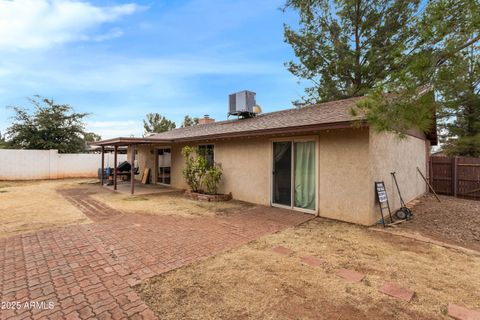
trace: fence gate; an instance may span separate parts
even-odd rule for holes
[[[480,158],[460,157],[454,157],[434,156],[430,158],[430,182],[437,193],[442,194],[465,198],[480,200]]]

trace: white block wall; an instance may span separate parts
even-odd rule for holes
[[[23,180],[46,179],[56,179],[82,177],[97,177],[97,171],[101,164],[101,154],[59,154],[57,150],[22,150],[0,149],[0,180]],[[114,158],[113,154],[105,154],[105,167],[114,167]],[[118,163],[122,162],[127,159],[126,154],[118,154]]]

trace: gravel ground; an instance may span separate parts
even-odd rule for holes
[[[414,231],[431,238],[475,250],[480,251],[480,201],[462,199],[445,196],[440,196],[441,202],[439,202],[431,195],[425,195],[413,209],[414,214],[414,218],[410,221],[397,225],[402,229]]]

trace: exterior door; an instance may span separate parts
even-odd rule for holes
[[[162,148],[157,150],[157,154],[158,158],[157,162],[158,164],[158,170],[157,183],[170,185],[171,183],[171,149],[169,148]]]
[[[292,192],[291,188],[292,180],[292,142],[289,141],[285,142],[273,142],[273,147],[273,203],[291,207],[292,201]]]
[[[284,206],[303,211],[312,212],[316,212],[317,192],[316,143],[314,140],[294,140],[290,141],[283,141],[273,142],[273,156],[272,205]]]

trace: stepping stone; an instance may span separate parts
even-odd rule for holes
[[[412,299],[415,292],[409,289],[403,288],[392,282],[388,282],[384,284],[384,286],[379,291],[383,293],[396,298],[402,299],[406,301],[410,301]]]
[[[448,315],[453,318],[459,320],[480,320],[480,311],[478,310],[474,310],[463,307],[462,306],[451,303],[449,303],[448,308]]]
[[[288,255],[292,253],[293,251],[285,247],[281,246],[277,246],[277,247],[272,248],[272,251],[279,254],[284,255]]]
[[[321,259],[311,256],[305,256],[301,258],[302,263],[312,266],[317,266],[321,265],[322,261]]]
[[[349,282],[353,283],[360,282],[365,278],[365,274],[359,272],[353,271],[355,270],[343,269],[344,268],[337,270],[337,276],[338,276]]]

